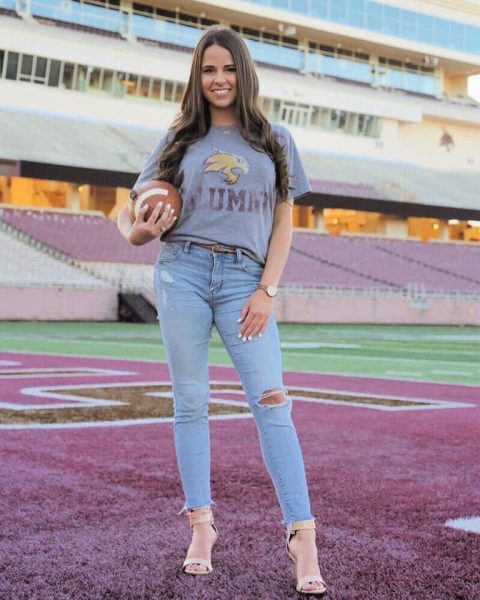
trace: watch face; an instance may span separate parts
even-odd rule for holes
[[[271,297],[273,297],[277,295],[277,288],[273,286],[267,286],[266,293]]]

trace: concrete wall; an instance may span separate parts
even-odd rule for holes
[[[409,299],[390,297],[361,297],[306,295],[282,293],[277,297],[275,311],[278,320],[282,322],[327,323],[405,324],[442,325],[475,325],[480,326],[480,301],[460,299],[435,298],[427,299],[424,305],[420,304],[415,307]]]
[[[445,298],[430,298],[414,307],[410,299],[391,297],[371,297],[327,296],[281,292],[276,300],[275,313],[278,320],[282,322],[315,323],[363,323],[372,324],[475,325],[480,326],[480,300]],[[0,286],[0,320],[8,320],[79,321],[84,320],[117,321],[117,294],[115,290],[79,289],[71,288],[8,286]]]
[[[71,321],[84,320],[117,321],[117,290],[106,290],[78,288],[10,286],[0,286],[0,320],[51,321]]]

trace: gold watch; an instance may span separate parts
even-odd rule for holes
[[[274,286],[270,285],[265,285],[259,284],[257,288],[258,289],[265,291],[265,292],[268,296],[273,298],[273,297],[277,296],[278,290],[278,288]]]

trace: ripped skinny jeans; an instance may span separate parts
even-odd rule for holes
[[[276,321],[273,313],[263,337],[256,336],[250,341],[244,342],[238,335],[240,328],[238,321],[242,308],[249,297],[256,290],[264,267],[239,251],[235,254],[220,253],[185,242],[164,242],[155,264],[155,292],[158,314],[171,377],[174,397],[174,436],[176,455],[185,501],[182,511],[215,504],[211,496],[210,481],[210,443],[208,414],[210,394],[208,364],[208,351],[214,324],[238,373],[257,427],[263,459],[274,486],[285,524],[304,519],[312,519],[303,459],[295,427],[291,417],[291,399],[283,385],[280,343]],[[264,395],[271,390],[277,391],[274,395]]]

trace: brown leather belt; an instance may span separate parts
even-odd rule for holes
[[[191,242],[191,244],[197,246],[208,249],[213,252],[225,253],[229,253],[236,254],[237,250],[236,248],[228,246],[226,246],[218,244],[204,244],[196,242]]]

